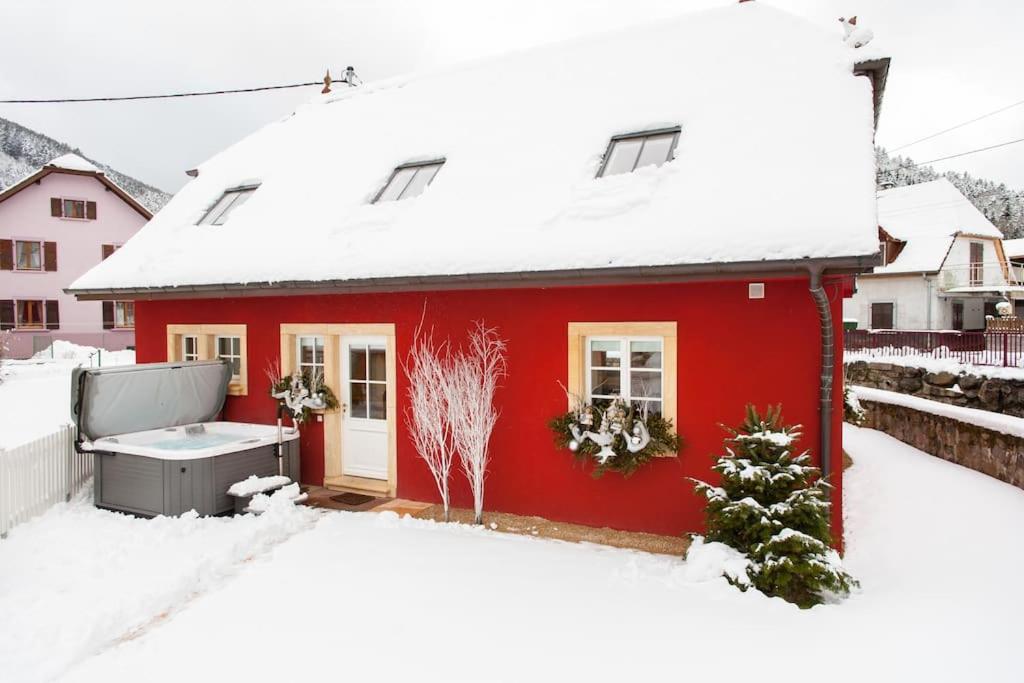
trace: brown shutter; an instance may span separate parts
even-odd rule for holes
[[[103,329],[112,329],[115,327],[114,316],[114,301],[102,301],[102,323]]]
[[[101,249],[102,259],[104,260],[114,253],[115,249],[113,244],[102,244]]]
[[[47,300],[45,303],[45,325],[46,329],[51,330],[59,329],[59,302],[56,300]]]
[[[51,216],[56,217],[62,217],[62,202],[61,198],[50,198]]]
[[[7,299],[9,300],[0,300],[0,330],[7,330],[15,328],[15,304],[14,300]]]
[[[44,271],[57,271],[57,246],[56,242],[43,242],[43,255]]]
[[[13,249],[13,240],[0,240],[0,270],[13,270],[14,266]]]
[[[96,202],[92,201],[86,201],[86,218],[94,221],[97,217],[97,209]]]

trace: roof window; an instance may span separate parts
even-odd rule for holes
[[[373,203],[402,200],[420,195],[432,181],[444,163],[444,159],[406,164],[396,167],[387,183],[374,199]]]
[[[258,185],[233,188],[225,191],[215,204],[211,207],[199,222],[199,225],[222,225],[228,220],[232,212],[249,200],[258,187]]]
[[[675,157],[674,152],[681,131],[679,127],[616,136],[611,139],[602,164],[596,177],[629,173],[643,166],[659,166]]]

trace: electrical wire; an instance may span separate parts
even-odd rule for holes
[[[914,165],[935,163],[937,162],[960,157],[993,149],[999,148],[1018,143],[1024,142],[1024,138],[1017,139],[981,148],[942,157],[921,162]]]
[[[942,135],[987,118],[1024,104],[1024,99],[972,119],[963,122],[900,146],[896,147],[888,151],[895,152]]]
[[[165,99],[246,93],[307,87],[317,85],[322,85],[323,81],[315,81],[292,84],[262,86],[247,88],[227,89],[208,91],[185,92],[166,94],[107,97],[73,98],[41,99],[20,99],[0,100],[0,104],[41,104],[110,102]]]

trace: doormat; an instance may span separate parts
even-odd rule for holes
[[[349,492],[336,495],[330,497],[331,501],[345,505],[357,507],[378,499],[373,496]]]

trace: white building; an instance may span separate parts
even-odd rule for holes
[[[856,294],[844,302],[844,320],[856,320],[858,329],[957,330],[984,330],[986,315],[996,315],[995,306],[997,302],[1024,296],[1024,291],[1004,252],[1001,232],[946,179],[881,191],[878,196],[879,230],[884,265],[858,277]]]

